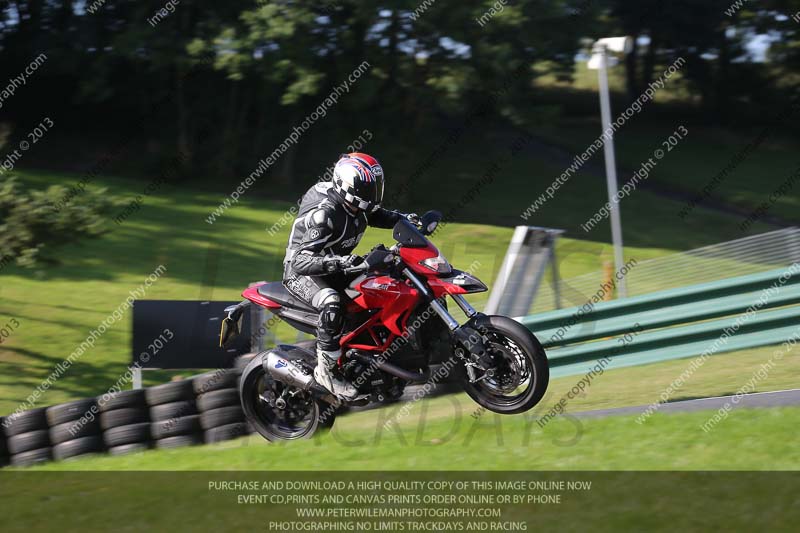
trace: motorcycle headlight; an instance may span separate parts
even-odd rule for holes
[[[438,256],[430,258],[424,260],[418,263],[433,271],[442,274],[446,274],[451,272],[452,268],[448,261],[442,256],[438,254]]]

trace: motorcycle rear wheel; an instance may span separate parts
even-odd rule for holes
[[[310,392],[297,389],[275,380],[263,367],[261,353],[244,368],[240,382],[240,397],[246,418],[257,432],[269,441],[292,440],[310,438],[321,428],[331,428],[335,419],[335,411],[324,402],[313,397]],[[275,399],[285,393],[286,408],[280,409],[275,404]]]
[[[545,352],[538,340],[529,330],[517,322],[505,316],[493,315],[485,318],[482,324],[481,333],[487,347],[496,363],[494,376],[473,383],[469,381],[465,366],[459,365],[465,391],[475,402],[489,410],[501,414],[516,414],[530,410],[542,399],[549,383],[549,367]]]

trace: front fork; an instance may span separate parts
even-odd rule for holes
[[[455,354],[460,358],[465,365],[469,380],[473,383],[492,376],[493,370],[489,366],[488,356],[482,335],[475,329],[468,324],[462,325],[451,315],[443,304],[437,300],[428,286],[407,267],[402,272],[420,292],[429,303],[434,312],[441,318],[450,331],[451,335],[458,345],[455,350]],[[467,316],[470,322],[484,315],[474,309],[461,294],[449,294]],[[477,375],[480,370],[481,376]]]

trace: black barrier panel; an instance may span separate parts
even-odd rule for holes
[[[133,345],[132,361],[145,369],[231,368],[234,359],[250,350],[250,314],[245,312],[242,319],[241,334],[230,347],[223,349],[218,346],[220,324],[227,306],[238,303],[238,301],[189,301],[167,300],[136,300],[133,309]]]
[[[797,531],[799,515],[800,472],[501,472],[125,472],[0,472],[3,532],[57,531],[61,533],[103,531],[311,532],[320,533],[353,531],[416,532],[613,532]]]

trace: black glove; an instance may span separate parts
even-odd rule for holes
[[[362,257],[354,255],[340,256],[333,255],[323,258],[323,266],[327,274],[331,274],[341,272],[348,268],[349,268],[362,261]]]
[[[415,213],[410,213],[404,215],[406,219],[416,226],[419,227],[421,223],[420,217]]]

